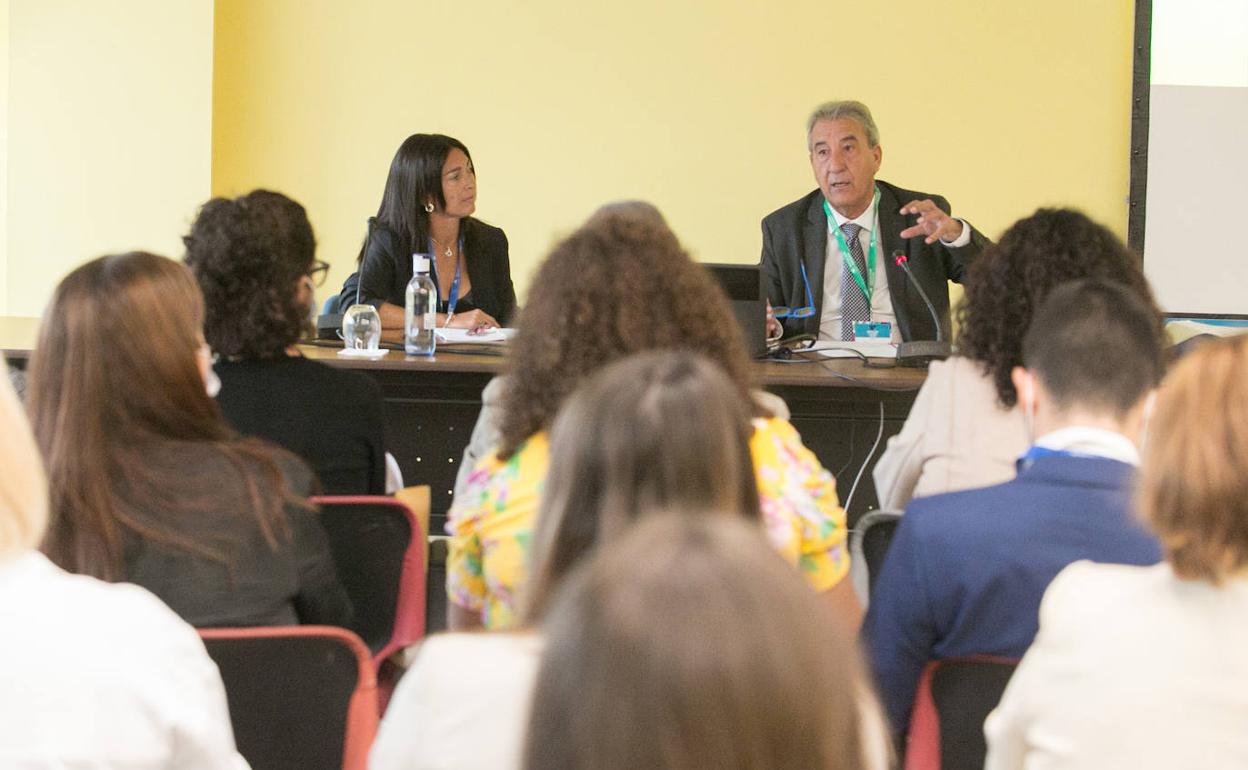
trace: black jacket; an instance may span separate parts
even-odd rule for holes
[[[465,269],[471,284],[471,301],[457,304],[456,313],[477,307],[505,326],[512,320],[516,305],[515,292],[510,273],[508,241],[504,231],[472,218],[465,218],[461,223],[464,246]],[[347,279],[339,296],[339,312],[343,312],[357,301],[357,285],[359,301],[377,306],[384,302],[404,307],[406,287],[412,276],[412,253],[428,251],[425,244],[410,247],[396,232],[370,218],[370,232],[362,263],[358,271]],[[439,311],[444,312],[445,297],[439,297]],[[433,278],[437,284],[436,266],[433,266]]]
[[[165,510],[151,511],[145,518],[150,526],[176,531],[182,537],[221,552],[226,562],[215,561],[153,540],[129,536],[124,554],[124,580],[147,588],[190,624],[197,627],[257,626],[316,624],[349,627],[353,616],[350,599],[339,582],[328,539],[316,511],[288,504],[284,513],[289,536],[281,538],[277,549],[270,547],[250,509],[254,502],[245,474],[260,484],[259,493],[269,500],[278,493],[253,463],[242,469],[210,442],[179,442],[152,454],[152,463],[166,470],[170,487],[165,493],[207,503],[189,515],[169,516]],[[307,467],[295,457],[274,448],[274,457],[294,494],[306,495],[311,480]]]
[[[936,338],[936,330],[923,300],[894,261],[893,252],[899,248],[905,249],[912,272],[927,293],[941,321],[946,340],[950,329],[947,281],[961,282],[970,263],[991,241],[972,227],[971,241],[966,245],[952,250],[938,242],[928,245],[921,236],[902,240],[899,233],[917,222],[917,215],[902,216],[898,212],[907,202],[929,198],[947,214],[951,211],[948,202],[940,196],[904,190],[881,180],[875,180],[880,190],[878,259],[882,259],[899,331],[904,340],[930,340]],[[785,319],[785,336],[801,333],[818,334],[822,313],[827,227],[821,190],[816,190],[769,215],[762,221],[763,243],[760,268],[765,292],[773,306],[801,307],[806,304],[806,295],[799,264],[804,263],[816,309],[815,316],[803,319]]]
[[[319,481],[323,495],[385,495],[385,463],[383,398],[378,382],[360,372],[335,368],[303,358],[282,355],[271,359],[221,360],[214,366],[223,386],[216,398],[228,422],[242,435],[259,437],[283,447],[308,463]]]

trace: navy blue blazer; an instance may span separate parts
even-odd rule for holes
[[[1134,467],[1109,459],[1046,455],[1019,472],[1017,479],[995,486],[916,499],[908,507],[888,551],[870,601],[863,632],[881,696],[895,731],[905,733],[921,670],[929,660],[980,654],[1021,658],[1037,634],[1039,605],[1045,590],[1057,573],[1076,560],[1151,566],[1161,560],[1160,544],[1134,520],[1131,508]]]

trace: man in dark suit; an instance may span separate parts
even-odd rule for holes
[[[879,691],[895,731],[905,733],[921,672],[929,660],[979,655],[1021,658],[1036,636],[1040,599],[1056,574],[1075,560],[1150,566],[1161,559],[1159,543],[1136,522],[1131,505],[1132,482],[1155,388],[1163,372],[1159,315],[1151,303],[1119,284],[1099,280],[1069,283],[1055,289],[1038,311],[1024,340],[1023,366],[1013,371],[1019,406],[1037,439],[1018,463],[1018,478],[1000,485],[916,499],[907,508],[873,588],[863,631]]]
[[[950,331],[947,281],[961,282],[968,265],[989,241],[964,221],[951,217],[949,203],[939,196],[905,190],[875,178],[883,158],[878,131],[868,108],[855,100],[821,104],[807,122],[810,160],[819,189],[767,216],[763,221],[762,276],[770,306],[806,310],[782,319],[784,335],[807,333],[834,340],[854,339],[855,322],[885,323],[893,341],[935,339],[938,333],[925,303],[894,261],[894,252],[905,251],[913,274],[930,298],[947,340]],[[768,330],[772,337],[781,333],[781,323],[769,317]]]

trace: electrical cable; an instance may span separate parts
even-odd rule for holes
[[[862,476],[878,448],[881,441],[884,428],[884,404],[882,400],[879,402],[879,424],[876,439],[863,462],[851,486],[850,491],[844,503],[843,507],[847,514],[850,509],[852,502]]]

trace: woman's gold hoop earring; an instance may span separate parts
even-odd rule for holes
[[[424,207],[425,213],[432,213],[434,210],[434,204],[431,202],[427,202]]]

